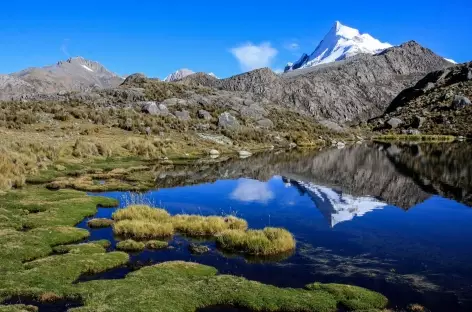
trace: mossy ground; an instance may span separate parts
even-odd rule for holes
[[[73,309],[73,311],[195,311],[199,308],[221,304],[238,306],[257,311],[306,311],[333,312],[342,307],[349,311],[353,311],[360,307],[365,310],[378,311],[386,306],[387,300],[384,296],[358,287],[332,284],[325,284],[310,285],[305,289],[279,288],[229,275],[217,275],[217,271],[213,267],[192,263],[176,261],[164,263],[144,268],[129,274],[123,280],[94,281],[78,284],[85,302],[85,306]]]

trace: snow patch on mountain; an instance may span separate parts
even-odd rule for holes
[[[219,79],[219,77],[217,77],[213,72],[209,72],[211,73],[208,73],[208,75],[213,77],[217,79]]]
[[[356,29],[343,25],[337,21],[316,48],[311,55],[303,54],[297,62],[293,63],[288,63],[285,68],[285,72],[301,68],[305,68],[342,60],[360,54],[376,54],[388,48],[392,47],[392,45],[388,43],[383,43],[366,33],[362,34]]]
[[[445,60],[451,63],[456,64],[457,64],[457,62],[451,59],[445,58],[444,57]]]
[[[87,66],[83,64],[81,66],[85,69],[91,72],[93,72],[93,70]]]
[[[182,69],[180,69],[173,73],[167,76],[164,80],[166,82],[171,82],[179,80],[185,78],[185,77],[195,73],[194,71],[184,68]]]
[[[384,208],[387,204],[379,201],[373,197],[365,196],[358,197],[336,191],[331,188],[310,183],[296,181],[296,183],[306,191],[313,200],[320,211],[327,218],[331,228],[340,223],[352,220],[356,217],[360,217],[374,210]]]

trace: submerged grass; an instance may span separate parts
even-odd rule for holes
[[[169,246],[168,242],[164,241],[154,240],[150,240],[145,243],[145,247],[148,249],[153,249],[155,250],[160,249],[164,249],[168,247]]]
[[[252,255],[256,255],[269,256],[287,252],[295,249],[296,243],[291,233],[284,229],[267,227],[262,230],[250,230],[246,231],[234,230],[229,230],[224,232],[217,236],[217,243],[219,247],[225,250],[233,252],[237,252]]]

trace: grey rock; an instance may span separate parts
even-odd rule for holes
[[[260,119],[268,114],[267,113],[260,105],[253,103],[255,104],[250,104],[249,106],[245,106],[240,109],[240,115],[243,117],[255,119]]]
[[[204,110],[199,110],[198,113],[198,117],[205,120],[211,120],[212,116],[211,115],[208,111]]]
[[[190,117],[190,113],[188,111],[184,110],[180,111],[177,111],[174,113],[177,118],[183,121],[187,121],[191,119]]]
[[[209,154],[212,155],[218,155],[221,153],[218,151],[219,150],[213,149],[209,151]]]
[[[198,133],[198,136],[203,139],[211,142],[223,145],[232,146],[233,144],[232,140],[229,138],[223,135],[219,135],[203,133]]]
[[[435,88],[435,84],[431,82],[428,82],[424,88],[422,90],[425,92]]]
[[[390,127],[388,128],[394,129],[398,128],[404,122],[400,119],[395,117],[390,119],[385,123]]]
[[[423,124],[426,119],[424,117],[418,116],[414,116],[413,121],[411,126],[414,128],[418,129],[422,127]]]
[[[408,129],[406,130],[402,130],[402,132],[401,130],[402,134],[413,135],[418,135],[422,133],[419,130],[415,129]]]
[[[244,158],[252,156],[252,153],[248,151],[242,150],[238,152],[239,156],[242,158]]]
[[[274,123],[269,119],[265,118],[266,119],[262,119],[258,121],[257,122],[257,126],[262,127],[260,128],[270,129],[274,127]]]
[[[289,148],[292,149],[297,147],[297,144],[293,142],[292,142],[290,143],[289,144]]]
[[[157,102],[150,102],[152,101],[148,102],[142,103],[141,110],[144,114],[145,113],[152,115],[158,115],[159,113],[159,109],[156,103]]]
[[[228,112],[223,112],[219,117],[218,123],[219,127],[229,129],[236,128],[240,127],[240,124],[238,120],[232,115]]]
[[[196,243],[190,243],[188,247],[188,250],[193,254],[201,254],[208,253],[210,250],[210,248],[204,245],[194,244]]]
[[[453,108],[458,109],[459,109],[465,106],[471,105],[471,102],[467,97],[463,96],[456,95],[453,100],[452,103]]]
[[[152,133],[152,131],[150,127],[146,127],[145,129],[146,135],[150,136]]]

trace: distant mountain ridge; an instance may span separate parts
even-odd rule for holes
[[[60,61],[53,65],[41,67],[31,67],[12,74],[2,76],[0,84],[0,99],[6,99],[18,97],[25,93],[51,93],[77,91],[88,91],[94,89],[114,88],[120,85],[124,79],[115,73],[108,70],[100,63],[86,59],[82,57],[73,57],[64,61]]]
[[[305,68],[342,60],[352,57],[359,54],[376,54],[388,48],[392,47],[392,45],[388,43],[383,43],[366,33],[362,34],[356,29],[343,25],[338,20],[311,54],[312,55],[303,54],[297,62],[293,63],[288,63],[285,68],[284,72],[295,70],[301,68]]]
[[[165,78],[164,79],[165,82],[173,82],[181,80],[191,75],[197,74],[195,72],[189,69],[185,68],[181,69],[180,69],[169,75]],[[210,72],[211,73],[205,73],[205,74],[217,79],[219,79],[214,73]]]

